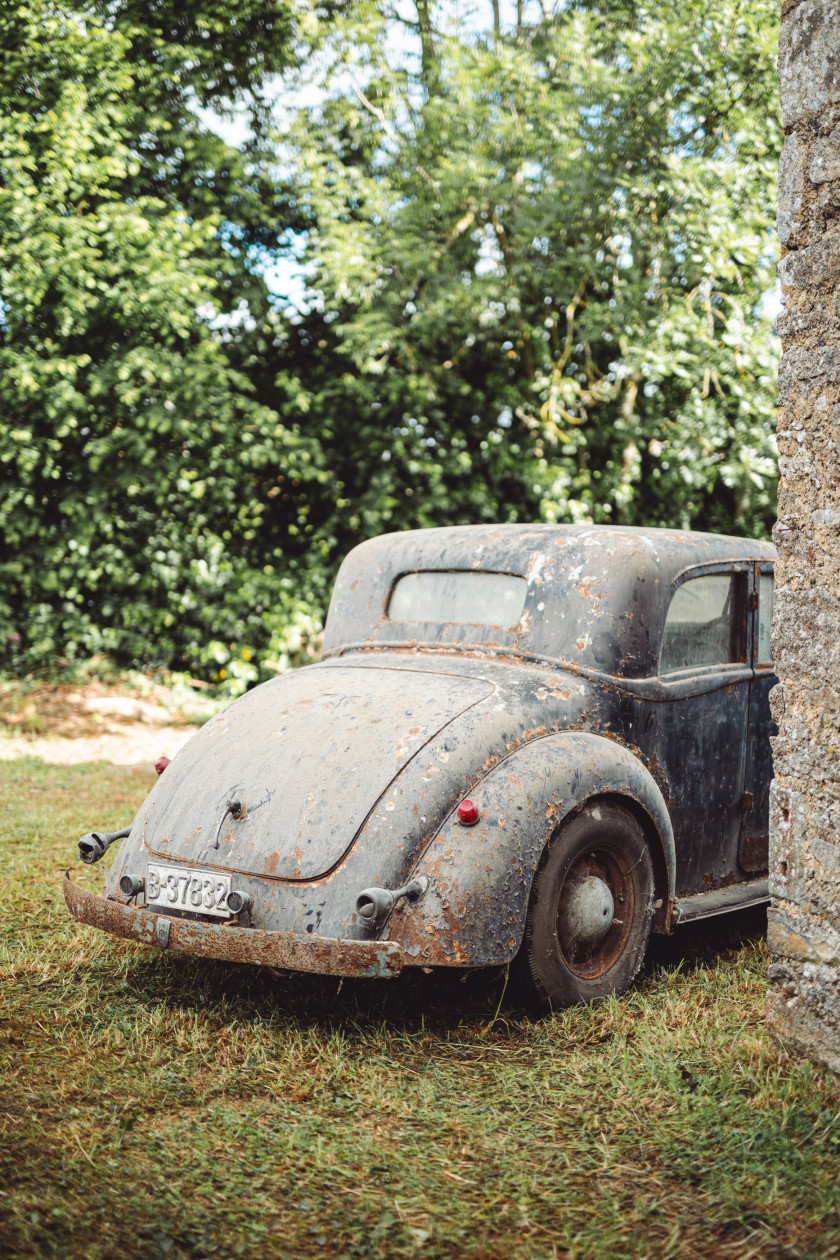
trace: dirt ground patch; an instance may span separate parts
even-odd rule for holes
[[[152,764],[163,755],[172,758],[200,726],[187,719],[168,688],[151,682],[140,691],[131,685],[106,684],[95,680],[83,683],[30,686],[7,684],[0,691],[0,761],[34,755],[51,764],[75,764],[91,761],[105,761],[120,765]],[[202,716],[209,716],[209,707],[197,696],[192,707]]]

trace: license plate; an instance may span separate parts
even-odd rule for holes
[[[163,909],[178,909],[193,913],[228,918],[232,913],[227,904],[227,897],[230,891],[231,876],[214,872],[152,864],[148,865],[145,890],[147,905]]]

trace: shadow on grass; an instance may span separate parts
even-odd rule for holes
[[[288,973],[257,967],[176,956],[138,958],[126,975],[134,1000],[152,1009],[162,1002],[173,1008],[195,1008],[223,1019],[235,1012],[239,1022],[258,1020],[305,1027],[317,1025],[334,1030],[350,1026],[359,1029],[379,1027],[384,1024],[413,1033],[425,1030],[441,1035],[468,1024],[486,1022],[497,1009],[504,985],[504,968],[468,971],[439,971],[429,975],[412,970],[390,980],[347,979],[303,973]]]
[[[506,984],[506,969],[497,967],[466,971],[440,969],[430,974],[409,968],[393,980],[357,980],[290,972],[143,951],[133,957],[125,977],[133,1001],[152,1009],[163,1003],[171,1008],[195,1009],[221,1020],[262,1021],[302,1028],[318,1025],[326,1030],[371,1029],[387,1024],[392,1031],[423,1032],[443,1037],[460,1028],[484,1026],[497,1015],[508,1027],[531,1021],[535,1017],[518,999],[515,983]],[[766,908],[760,907],[685,926],[669,937],[652,936],[640,981],[655,980],[656,973],[679,971],[689,975],[762,940],[766,931]]]
[[[764,940],[767,928],[767,906],[759,906],[717,916],[678,927],[671,936],[653,935],[650,940],[643,973],[648,975],[655,969],[674,970],[679,967],[685,973],[712,965],[721,957]]]

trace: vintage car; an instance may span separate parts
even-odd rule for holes
[[[385,535],[361,544],[344,560],[332,595],[321,661],[257,686],[208,723],[165,768],[129,828],[115,835],[92,833],[79,842],[81,858],[93,863],[116,838],[125,838],[100,896],[65,878],[65,898],[75,918],[123,937],[186,953],[345,976],[394,976],[405,967],[488,967],[514,961],[531,993],[546,1007],[593,1000],[625,991],[641,965],[650,931],[668,933],[675,925],[766,901],[771,718],[768,694],[775,681],[770,648],[774,549],[767,543],[700,533],[574,525],[506,525],[445,528]]]

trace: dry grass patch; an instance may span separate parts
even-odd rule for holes
[[[114,829],[128,820],[151,782],[151,774],[101,765],[51,767],[25,759],[0,765],[4,897],[0,909],[0,1254],[37,1257],[353,1257],[605,1257],[826,1258],[840,1254],[840,1100],[833,1084],[811,1067],[787,1059],[766,1035],[763,1020],[765,953],[760,914],[714,923],[655,945],[643,982],[627,998],[533,1022],[506,1000],[499,1011],[500,979],[489,974],[413,976],[380,983],[291,976],[165,954],[106,937],[71,921],[61,900],[60,871],[74,860],[74,838],[94,825]]]

